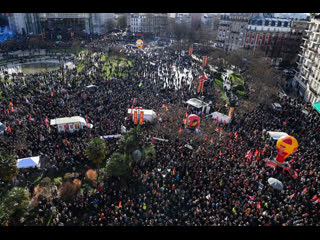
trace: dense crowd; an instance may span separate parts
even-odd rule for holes
[[[261,105],[256,109],[241,115],[236,113],[231,123],[221,126],[227,137],[213,140],[209,147],[193,146],[194,150],[186,149],[185,144],[191,144],[188,138],[177,137],[174,141],[155,141],[156,159],[135,166],[127,188],[123,188],[118,180],[111,180],[95,193],[89,192],[78,193],[74,200],[66,202],[59,198],[54,198],[50,201],[43,199],[38,204],[39,218],[26,220],[35,225],[45,225],[41,219],[48,210],[53,217],[50,225],[57,226],[75,225],[80,226],[134,226],[138,225],[149,226],[319,226],[320,205],[311,201],[315,194],[319,195],[319,149],[319,115],[311,106],[298,99],[280,98],[276,100],[282,105],[283,109],[281,113]],[[79,168],[84,170],[89,161],[84,155],[85,144],[95,137],[121,133],[121,124],[129,130],[134,124],[127,117],[127,109],[131,107],[133,99],[137,98],[135,105],[158,112],[164,104],[178,104],[198,95],[189,89],[192,80],[205,71],[210,78],[210,71],[189,56],[184,57],[170,48],[146,49],[139,53],[114,40],[113,45],[119,47],[124,56],[132,61],[133,65],[119,66],[113,71],[127,73],[116,78],[104,79],[102,73],[103,63],[101,59],[102,52],[79,56],[88,60],[83,71],[78,74],[77,69],[61,69],[51,72],[26,75],[22,74],[14,75],[10,84],[0,84],[2,95],[0,114],[0,121],[11,128],[1,140],[1,150],[16,153],[20,158],[41,155],[41,168],[20,172],[16,179],[27,180],[31,171],[44,171],[45,175],[58,173],[66,170],[71,172]],[[264,159],[275,155],[275,141],[269,140],[265,132],[270,130],[281,130],[295,137],[299,143],[298,151],[289,158],[292,170],[286,171],[279,167],[275,169],[266,166]],[[45,119],[80,115],[95,127],[72,133],[59,133],[52,127],[46,128]],[[270,177],[278,178],[284,185],[284,189],[280,191],[272,188],[266,180]],[[109,151],[108,156],[117,149],[116,139],[107,139],[107,143]],[[246,158],[247,151],[260,151],[259,157]],[[92,84],[99,86],[94,90],[85,90],[85,87]],[[99,48],[103,41],[96,41],[91,43]],[[13,103],[13,112],[8,109],[9,101]],[[207,99],[215,103],[214,96],[208,95]],[[144,129],[152,128],[152,124],[145,124]],[[292,171],[298,173],[298,177],[293,177]]]

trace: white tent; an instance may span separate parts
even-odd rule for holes
[[[231,119],[232,118],[228,116],[218,112],[214,112],[206,116],[207,117],[211,116],[213,119],[217,119],[220,122],[225,123],[223,122],[230,123]]]
[[[209,113],[210,109],[210,108],[209,104],[204,102],[199,99],[195,98],[193,98],[186,101],[186,104],[188,104],[198,109],[202,109],[201,110],[203,113],[206,109],[206,113]]]
[[[17,168],[21,168],[36,167],[40,167],[40,156],[35,156],[37,157],[31,157],[19,159],[17,159]]]
[[[91,124],[87,124],[84,118],[79,116],[74,116],[72,117],[68,117],[52,119],[50,121],[50,125],[58,125],[58,131],[67,131],[72,132],[75,130],[82,129],[83,127],[87,127],[91,128],[94,126]]]
[[[283,136],[287,136],[288,134],[284,132],[278,132],[272,131],[268,131],[267,133],[270,137],[271,138],[274,140],[278,140],[279,138]]]
[[[144,109],[141,110],[144,112],[143,116],[143,120],[146,121],[152,121],[157,118],[157,114],[152,110]],[[134,108],[132,112],[132,120],[134,120],[134,112],[136,111],[138,111]],[[131,114],[131,109],[128,109],[127,113],[130,114]]]

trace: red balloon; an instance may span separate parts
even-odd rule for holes
[[[195,128],[199,129],[200,121],[200,117],[195,114],[192,114],[188,116],[187,121],[187,126],[190,128]]]

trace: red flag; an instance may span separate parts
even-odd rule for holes
[[[257,207],[258,211],[259,210],[261,209],[261,205],[260,202],[259,202],[256,207]]]
[[[305,187],[302,192],[301,195],[303,195],[307,193],[307,187]]]
[[[123,207],[122,206],[121,201],[120,200],[118,207],[118,209]]]
[[[237,130],[234,134],[236,140],[238,137]]]
[[[255,136],[257,132],[257,129],[255,129],[254,132]]]
[[[256,158],[259,152],[256,148],[256,150],[254,155]]]
[[[298,174],[295,170],[293,177],[293,178],[297,179],[295,178],[298,178]]]
[[[134,98],[131,109],[130,117],[131,117],[133,113],[133,109],[134,103],[136,99],[137,98]]]
[[[317,198],[317,194],[315,194],[312,199],[313,202],[317,200],[318,196]]]
[[[295,193],[291,195],[289,197],[291,200],[295,195],[297,193]]]
[[[172,173],[172,175],[175,175],[175,168],[173,168]]]
[[[219,152],[220,157],[222,154],[221,149]]]

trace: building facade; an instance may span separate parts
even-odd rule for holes
[[[305,101],[311,102],[312,103],[316,102],[320,102],[320,46],[320,19],[314,18],[309,22],[308,27],[306,34],[303,38],[303,42],[301,46],[301,52],[298,54],[299,58],[297,63],[298,67],[293,81],[293,85],[297,87],[299,94],[304,97]]]
[[[250,17],[254,14],[248,13],[231,13],[229,14],[225,14],[220,16],[220,18],[217,37],[217,47],[223,49],[227,52],[239,49],[239,48],[243,48],[244,44],[244,38],[247,31],[248,24]]]
[[[168,15],[165,13],[131,13],[129,18],[130,30],[133,34],[137,33],[152,34],[156,36],[162,36],[166,34],[167,30],[168,19]]]
[[[250,19],[248,24],[247,31],[245,37],[244,44],[244,48],[249,50],[254,53],[255,51],[260,50],[265,56],[275,60],[279,62],[284,57],[282,49],[286,40],[288,39],[289,34],[291,30],[292,20],[288,19],[282,19],[263,17],[259,16],[255,16]]]

